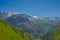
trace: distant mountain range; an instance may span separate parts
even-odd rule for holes
[[[52,31],[55,27],[56,29],[56,26],[58,22],[59,20],[60,22],[60,17],[47,17],[43,18],[36,16],[32,16],[24,14],[17,14],[10,12],[0,12],[0,19],[9,24],[15,26],[15,27],[20,29],[27,33],[28,35],[29,33],[29,35],[32,39],[33,40],[41,40],[42,39],[43,40],[48,40],[48,36],[46,37],[45,37],[48,33],[50,36],[51,29]],[[45,38],[46,38],[47,39],[45,39]]]

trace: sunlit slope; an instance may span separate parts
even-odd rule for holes
[[[0,22],[0,40],[29,40],[27,36],[26,38],[23,37],[12,29],[10,26],[1,21]],[[23,34],[22,33],[22,35],[23,35]]]

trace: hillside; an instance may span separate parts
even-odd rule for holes
[[[60,20],[57,24],[55,29],[50,33],[49,40],[60,40]]]
[[[31,40],[29,39],[28,35],[26,35],[26,33],[24,33],[24,32],[20,31],[21,34],[18,34],[17,31],[14,31],[14,29],[10,28],[13,27],[3,22],[3,21],[0,20],[0,40]],[[17,30],[16,28],[15,30]],[[18,30],[19,31],[19,30]],[[22,36],[23,35],[23,36]]]
[[[58,21],[57,24],[54,29],[50,29],[50,31],[45,35],[44,36],[42,39],[43,40],[60,40],[60,21]]]

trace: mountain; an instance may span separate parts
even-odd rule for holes
[[[10,12],[0,12],[0,19],[6,20],[5,19],[12,16],[14,14]]]
[[[48,33],[52,31],[50,30],[54,30],[52,29],[56,28],[57,23],[60,19],[60,17],[49,17],[43,18],[36,16],[32,16],[24,14],[16,14],[9,12],[2,12],[4,13],[0,13],[0,19],[6,22],[7,23],[12,25],[16,27],[29,34],[30,38],[32,38],[32,40],[40,40],[40,39],[44,40],[45,36],[47,37],[45,38],[49,38],[45,35],[50,34]],[[6,14],[9,14],[9,17],[7,17],[8,15]]]
[[[8,24],[7,24],[1,20],[0,21],[0,40],[30,40],[29,36],[24,32],[19,29],[19,30],[16,28]]]

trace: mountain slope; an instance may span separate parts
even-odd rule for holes
[[[48,40],[48,36],[47,35],[51,36],[49,34],[53,28],[54,29],[56,26],[58,20],[59,22],[60,18],[60,17],[54,17],[50,18],[52,17],[45,18],[41,18],[37,16],[31,16],[24,14],[15,14],[11,13],[7,12],[9,13],[4,12],[2,13],[0,13],[0,19],[1,19],[7,23],[12,25],[15,26],[15,27],[20,29],[29,34],[29,35],[33,40],[37,40],[40,39],[38,40],[42,39],[43,39],[43,40],[47,38]],[[16,31],[19,35],[20,31],[15,29],[16,28],[13,28],[15,32]],[[8,16],[9,16],[9,17],[8,18]],[[25,37],[25,36],[24,35],[24,37]]]
[[[53,32],[50,33],[49,40],[60,40],[60,22],[59,20],[58,24],[57,24],[55,29],[51,31]]]
[[[20,35],[12,29],[9,25],[5,24],[4,22],[0,20],[0,40],[31,40],[27,37],[28,38],[21,37],[23,36],[20,36],[25,34],[20,34]],[[20,30],[20,32],[21,32],[21,31]],[[23,32],[22,31],[22,33],[23,33]]]

